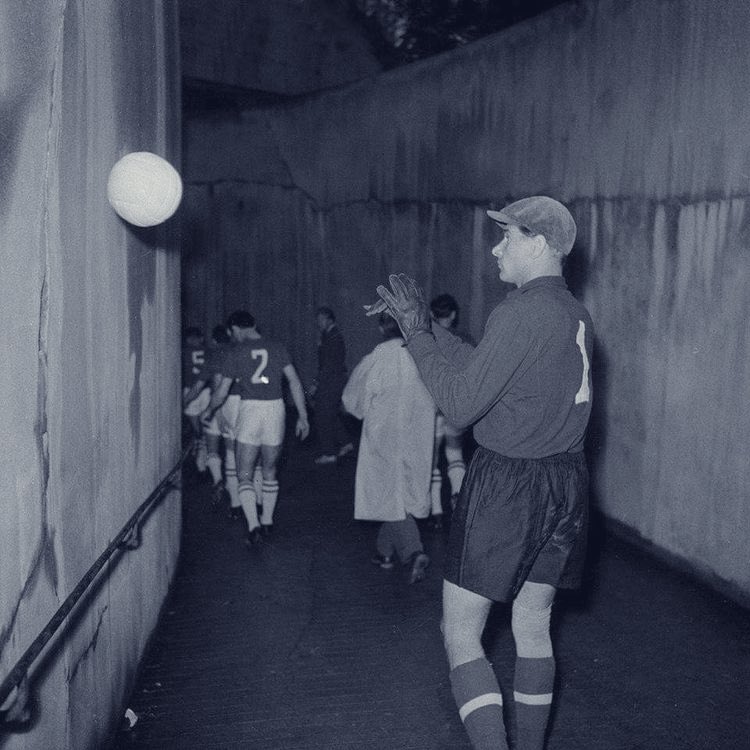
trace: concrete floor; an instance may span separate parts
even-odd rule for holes
[[[242,544],[243,524],[209,509],[209,484],[185,472],[183,557],[172,595],[129,704],[139,718],[133,730],[120,732],[111,747],[152,749],[377,750],[459,750],[470,748],[451,697],[439,629],[444,533],[424,531],[423,538],[433,561],[426,581],[410,586],[404,570],[382,571],[370,563],[377,526],[352,520],[354,459],[326,468],[314,467],[309,448],[296,448],[285,458],[274,537],[259,550],[250,551]],[[553,623],[559,676],[547,750],[705,750],[750,748],[750,614],[627,544],[594,529],[585,588],[558,598]],[[514,654],[507,607],[496,606],[486,630],[486,645],[509,706]]]

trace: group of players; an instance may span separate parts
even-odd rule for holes
[[[207,344],[200,328],[188,327],[184,332],[182,371],[183,393],[183,412],[190,426],[195,464],[200,474],[208,470],[212,483],[212,504],[216,509],[227,499],[231,518],[244,517],[247,523],[246,544],[254,546],[272,533],[274,513],[279,489],[277,469],[284,438],[286,411],[282,390],[282,379],[286,381],[298,415],[295,434],[303,440],[310,430],[305,392],[298,374],[284,345],[261,334],[252,315],[242,309],[231,314],[226,324],[216,325]],[[341,408],[341,394],[347,377],[343,368],[341,382],[330,376],[328,360],[344,362],[343,341],[330,308],[322,307],[315,313],[323,337],[319,343],[319,373],[307,394],[314,398],[322,448],[315,464],[331,463],[330,434],[338,433],[338,458],[352,451],[353,446],[336,414]],[[444,451],[452,508],[456,502],[465,470],[464,451],[464,431],[453,427],[438,411],[435,417],[433,463],[430,488],[431,508],[430,527],[436,530],[442,528],[443,509],[442,494],[443,473],[439,461]],[[472,339],[458,329],[459,305],[450,294],[441,294],[432,301],[432,315],[436,323],[467,341]],[[334,397],[324,400],[324,387],[332,391]],[[339,356],[325,355],[329,349],[342,350]],[[335,342],[333,346],[326,341],[326,336]]]
[[[247,523],[246,543],[253,548],[272,533],[274,514],[279,492],[277,469],[286,429],[286,410],[282,382],[287,383],[297,414],[295,434],[305,440],[310,430],[307,408],[303,387],[288,351],[282,343],[266,337],[259,331],[253,316],[245,310],[237,310],[230,315],[226,325],[214,328],[212,346],[204,348],[200,329],[186,329],[183,353],[183,409],[192,426],[197,469],[208,469],[213,483],[212,502],[216,506],[228,495],[231,515],[236,518],[243,515]]]
[[[493,310],[476,347],[453,333],[455,318],[430,309],[418,284],[404,273],[389,276],[390,287],[377,286],[378,301],[364,307],[368,315],[378,315],[381,328],[392,318],[404,341],[391,349],[408,355],[408,363],[449,425],[472,428],[477,447],[466,472],[459,452],[448,457],[454,507],[443,573],[442,629],[452,691],[461,719],[475,750],[508,750],[501,693],[495,673],[484,652],[482,636],[493,601],[511,604],[511,627],[517,651],[512,691],[516,722],[516,750],[543,750],[554,690],[555,661],[550,634],[551,613],[557,589],[580,586],[586,546],[588,475],[583,449],[592,400],[593,323],[587,310],[569,293],[562,269],[576,239],[576,223],[566,207],[548,196],[532,196],[487,213],[501,234],[492,251],[502,281],[515,287]],[[238,501],[248,521],[248,543],[255,544],[271,527],[278,486],[275,469],[284,430],[281,378],[286,376],[298,414],[296,433],[305,438],[309,430],[303,388],[284,348],[263,338],[249,313],[237,312],[228,321],[232,346],[217,347],[204,372],[211,375],[212,387],[207,404],[192,408],[206,429],[206,437],[223,434],[236,441]],[[262,490],[254,490],[253,471],[260,453]],[[462,434],[454,428],[447,445],[457,452]],[[201,378],[185,398],[189,404],[201,393]],[[209,470],[217,457],[209,441],[206,460]],[[418,573],[423,572],[425,555],[414,557]],[[381,562],[386,562],[393,540],[381,551]],[[404,364],[405,355],[391,360]],[[260,521],[256,504],[262,504]]]

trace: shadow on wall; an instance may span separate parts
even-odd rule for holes
[[[604,461],[607,432],[607,413],[609,377],[608,364],[604,347],[600,346],[596,328],[598,321],[594,320],[595,333],[593,355],[591,366],[593,390],[593,404],[585,444],[585,450],[590,477],[590,520],[586,572],[581,592],[567,596],[580,607],[585,607],[592,583],[591,574],[601,554],[605,538],[604,520],[600,510],[601,506],[596,491],[597,484],[596,477]],[[583,293],[591,282],[592,273],[590,248],[582,247],[582,233],[579,221],[578,239],[573,251],[566,259],[564,273],[568,287],[576,298],[582,301],[587,296]]]

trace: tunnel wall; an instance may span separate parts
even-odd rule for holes
[[[350,82],[379,72],[381,67],[361,30],[346,12],[336,7],[342,0],[222,0],[220,6],[200,0],[180,0],[180,35],[182,55],[182,75],[189,80],[240,88],[259,93],[292,96]]]
[[[3,174],[0,193],[2,353],[0,391],[3,395],[0,550],[0,666],[3,678],[131,516],[180,458],[179,224],[175,219],[155,229],[136,230],[119,219],[106,201],[109,168],[128,151],[152,150],[180,166],[179,71],[176,4],[171,0],[127,4],[114,0],[37,0],[33,3],[3,3],[0,9],[0,162]],[[138,662],[154,627],[176,567],[181,522],[179,492],[172,491],[142,524],[140,549],[114,556],[38,658],[30,673],[32,720],[22,733],[2,733],[1,746],[12,750],[48,748],[102,748],[120,723]]]
[[[429,294],[450,291],[460,300],[463,323],[477,337],[489,311],[505,293],[488,252],[497,237],[483,210],[529,194],[550,193],[570,205],[580,228],[567,276],[589,308],[597,328],[595,408],[589,443],[595,504],[609,519],[744,601],[750,592],[745,540],[750,532],[747,394],[750,386],[750,281],[748,213],[750,57],[744,52],[750,28],[750,6],[741,0],[601,0],[568,4],[463,49],[285,107],[189,121],[185,133],[189,234],[184,275],[186,317],[208,326],[239,304],[247,305],[269,329],[289,342],[307,379],[314,373],[315,339],[312,314],[317,303],[337,309],[354,364],[378,339],[360,309],[390,271],[414,273]]]

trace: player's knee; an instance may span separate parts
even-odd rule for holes
[[[515,602],[512,608],[511,625],[518,655],[527,658],[543,658],[552,656],[552,646],[550,634],[551,605],[541,608],[530,608]]]
[[[476,636],[474,632],[466,629],[457,624],[452,625],[443,621],[441,625],[444,646],[448,663],[451,669],[461,664],[469,662],[484,656],[484,652],[481,643],[481,638]]]
[[[261,468],[261,472],[263,480],[270,481],[275,481],[277,477],[277,469],[275,465],[270,466],[264,466]]]
[[[449,652],[480,642],[480,637],[471,629],[466,627],[465,623],[444,617],[440,624],[444,645]]]

